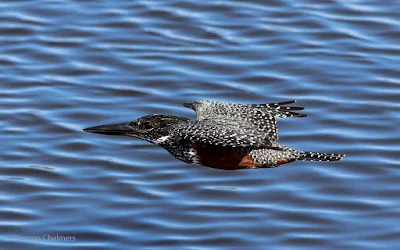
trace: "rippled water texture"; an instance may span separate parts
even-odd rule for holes
[[[400,22],[398,1],[170,1],[13,1],[0,1],[0,126],[1,130],[0,207],[0,240],[2,249],[301,249],[400,249],[399,153],[400,131]],[[208,99],[245,103],[262,103],[298,99],[298,105],[306,107],[307,118],[279,120],[280,142],[298,149],[348,154],[344,161],[331,163],[296,162],[273,169],[227,171],[189,165],[175,159],[162,149],[136,139],[95,135],[81,132],[82,128],[102,124],[127,121],[149,113],[172,114],[195,118],[194,113],[180,104],[191,99]],[[44,235],[69,237],[70,241],[44,238]]]

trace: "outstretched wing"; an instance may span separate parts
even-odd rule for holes
[[[206,119],[198,120],[189,125],[186,124],[182,126],[178,125],[171,128],[175,134],[184,139],[205,144],[221,146],[238,147],[266,147],[264,148],[272,147],[272,143],[268,135],[254,126],[253,124],[245,121],[239,121],[218,117],[213,117],[213,119]]]
[[[283,106],[296,102],[294,101],[282,102],[278,103],[260,104],[237,104],[222,102],[201,100],[199,101],[193,101],[184,103],[184,106],[192,108],[196,111],[197,120],[212,119],[223,117],[225,119],[245,121],[252,124],[262,132],[267,134],[270,141],[276,141],[278,136],[277,137],[276,117],[284,118],[289,117],[305,117],[306,115],[296,112],[305,108],[299,107]]]
[[[204,100],[196,100],[184,103],[184,106],[191,108],[196,111],[197,119],[203,119],[212,116],[216,115],[233,116],[231,117],[243,116],[256,115],[253,113],[262,114],[267,114],[271,115],[275,117],[283,118],[292,117],[304,117],[307,115],[296,112],[304,109],[303,107],[283,106],[297,102],[295,100],[291,101],[274,103],[262,104],[237,104],[233,103],[223,102]]]
[[[296,111],[304,110],[304,107],[292,106],[283,106],[286,105],[291,104],[296,102],[296,100],[291,100],[293,101],[280,102],[276,103],[262,104],[247,104],[249,105],[244,104],[244,106],[250,106],[251,108],[261,110],[268,113],[272,114],[274,117],[283,118],[297,117],[298,118],[305,117],[308,115],[297,112]]]

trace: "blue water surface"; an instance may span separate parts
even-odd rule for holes
[[[0,137],[2,144],[0,155],[0,244],[2,249],[265,249],[400,249],[400,149],[400,4],[398,0],[372,1],[295,1],[285,0],[263,1],[164,1],[8,0],[0,1]],[[161,148],[133,138],[103,136],[85,133],[80,130],[95,125],[128,121],[149,113],[170,114],[195,118],[194,112],[181,105],[190,99],[207,99],[243,103],[264,103],[296,99],[308,118],[278,120],[280,142],[298,149],[347,154],[341,162],[296,162],[273,169],[226,171],[191,165],[178,161]]]

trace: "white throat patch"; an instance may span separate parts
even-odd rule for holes
[[[155,144],[159,145],[160,144],[170,139],[172,137],[170,135],[166,135],[168,136],[164,136],[159,138],[155,141]]]

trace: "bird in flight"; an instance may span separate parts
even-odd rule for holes
[[[141,117],[136,120],[124,123],[104,125],[87,128],[82,131],[100,134],[130,136],[148,141],[164,148],[178,159],[191,164],[201,165],[213,168],[231,170],[241,169],[270,168],[298,160],[315,161],[337,161],[342,159],[344,155],[327,153],[307,152],[291,148],[278,143],[278,135],[276,123],[276,118],[303,117],[307,115],[297,112],[304,109],[303,107],[286,106],[296,101],[262,104],[238,104],[205,100],[186,102],[184,106],[193,109],[196,113],[196,121],[184,117],[153,114]]]

